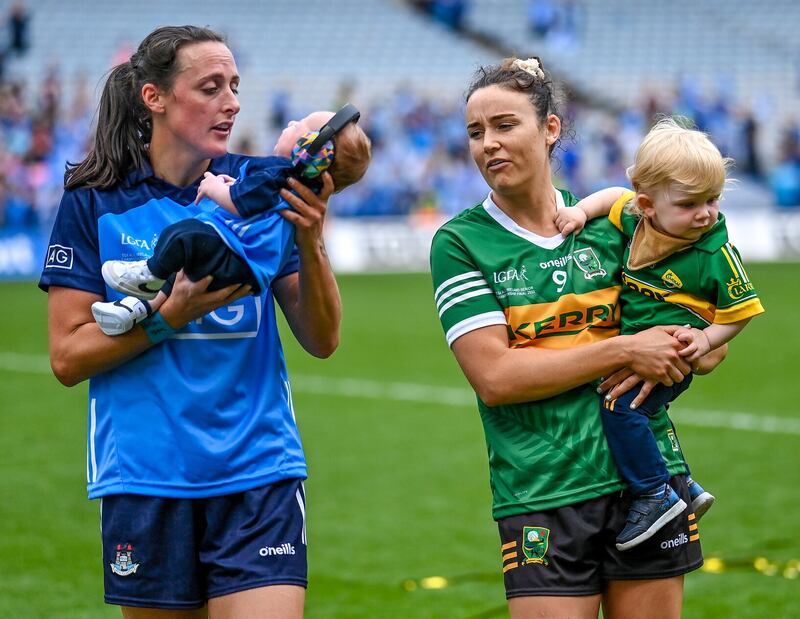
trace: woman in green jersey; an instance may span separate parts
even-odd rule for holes
[[[623,554],[615,548],[615,538],[625,521],[630,500],[612,462],[597,409],[597,388],[602,376],[610,377],[601,387],[615,386],[615,396],[642,379],[672,385],[691,371],[679,352],[682,345],[671,335],[679,326],[657,327],[631,336],[619,336],[620,264],[624,246],[622,237],[605,218],[593,220],[577,235],[561,236],[553,220],[557,210],[576,204],[576,197],[551,185],[550,155],[559,141],[562,125],[556,89],[538,59],[508,59],[501,64],[479,69],[467,93],[466,122],[471,153],[490,190],[484,202],[457,215],[437,232],[430,252],[437,311],[455,357],[477,394],[488,447],[494,518],[498,521],[505,586],[512,618],[547,616],[597,617],[602,603],[606,617],[679,617],[682,601],[683,575],[703,564],[696,527],[688,510],[645,543]],[[663,408],[649,421],[677,493],[688,500],[685,463],[670,421]],[[724,357],[724,349],[703,363],[710,369]]]

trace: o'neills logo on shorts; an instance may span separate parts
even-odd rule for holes
[[[295,555],[296,553],[295,547],[289,543],[284,543],[277,547],[266,546],[259,549],[259,555],[263,557],[278,555]]]
[[[689,538],[686,533],[681,532],[678,536],[673,539],[663,541],[660,546],[663,550],[676,547],[685,544],[689,542]]]

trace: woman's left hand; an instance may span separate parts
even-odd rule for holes
[[[645,380],[631,369],[626,367],[614,372],[611,376],[604,378],[598,388],[598,393],[606,393],[606,399],[611,400],[616,399],[642,382],[642,386],[640,392],[637,396],[631,403],[632,408],[638,407],[646,398],[657,383],[653,381]]]
[[[606,393],[607,399],[615,399],[622,395],[639,384],[642,384],[640,392],[631,403],[632,408],[636,408],[643,403],[657,383],[649,380],[645,380],[629,368],[622,368],[603,380],[598,387],[598,393]],[[702,375],[710,373],[727,357],[728,345],[724,344],[701,357],[693,365],[692,370],[694,374]]]
[[[324,220],[326,215],[328,200],[334,189],[333,181],[329,173],[325,172],[322,175],[323,187],[319,194],[315,194],[312,190],[293,178],[288,179],[289,189],[281,189],[281,197],[293,208],[281,210],[280,214],[294,225],[296,229],[296,242],[301,252],[305,249],[314,250],[322,241],[322,235]]]

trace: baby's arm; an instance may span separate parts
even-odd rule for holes
[[[204,177],[199,186],[195,204],[199,203],[203,197],[208,197],[224,209],[230,213],[238,216],[239,214],[230,196],[230,187],[235,182],[234,178],[224,174],[216,175],[210,172],[205,172]]]
[[[702,330],[694,328],[685,328],[677,331],[674,335],[678,340],[688,345],[678,353],[685,357],[688,362],[693,363],[704,355],[728,342],[741,332],[751,319],[747,318],[737,322],[726,324],[713,324]]]
[[[555,222],[561,234],[565,235],[582,230],[587,220],[608,215],[613,205],[619,198],[631,190],[619,187],[611,187],[594,193],[580,201],[574,207],[558,209],[556,215]]]

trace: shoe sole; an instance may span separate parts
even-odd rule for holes
[[[680,514],[686,509],[687,505],[683,499],[678,499],[680,500],[666,512],[644,532],[638,536],[622,544],[617,543],[616,548],[621,551],[627,550],[640,544],[651,537],[665,525]]]
[[[141,299],[148,300],[153,300],[157,295],[161,286],[157,290],[153,290],[147,287],[147,284],[141,284],[142,288],[130,287],[122,284],[116,280],[111,266],[113,261],[108,261],[103,263],[101,269],[101,273],[104,280],[109,287],[118,292]]]
[[[695,515],[696,521],[699,521],[702,516],[709,510],[715,501],[715,497],[710,493],[705,491],[697,496],[692,502],[692,509]]]
[[[107,313],[100,308],[94,307],[101,304],[98,302],[93,304],[91,309],[94,319],[100,327],[104,334],[111,336],[117,336],[128,332],[133,328],[133,324],[126,328],[122,328],[127,325],[122,324],[116,315]]]

